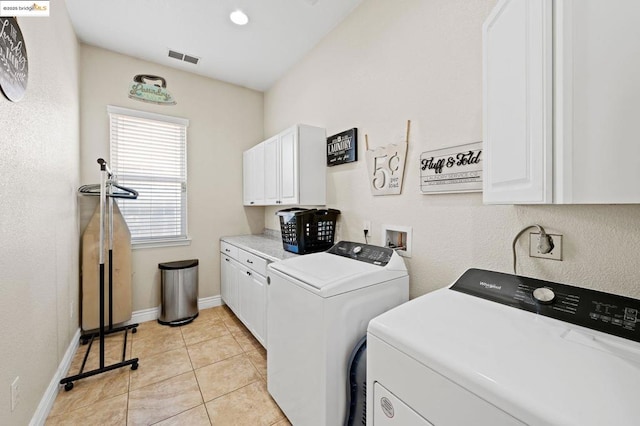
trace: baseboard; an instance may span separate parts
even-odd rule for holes
[[[223,304],[221,297],[221,296],[217,295],[219,296],[214,296],[202,298],[198,299],[198,310],[205,309],[220,306]]]
[[[58,368],[44,394],[29,424],[31,426],[37,426],[44,425],[59,391],[60,388],[59,383],[67,374],[74,356],[78,348],[81,332],[79,327],[72,338],[63,358],[58,367]]]
[[[141,323],[149,321],[154,321],[159,317],[160,311],[160,307],[155,307],[133,312],[132,317],[126,324]],[[205,309],[223,305],[223,303],[220,295],[202,298],[198,298],[198,310]]]
[[[131,320],[125,323],[126,324],[141,323],[149,321],[154,321],[159,317],[160,311],[160,307],[156,307],[154,308],[150,308],[133,312]]]

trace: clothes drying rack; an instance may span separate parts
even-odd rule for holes
[[[104,159],[100,158],[97,161],[100,166],[101,180],[100,185],[84,185],[78,190],[81,195],[91,195],[100,197],[100,226],[99,249],[99,331],[81,335],[82,344],[89,344],[86,351],[79,373],[60,380],[60,385],[64,385],[65,391],[70,391],[74,386],[73,382],[82,379],[120,368],[130,365],[132,370],[137,370],[139,359],[133,358],[126,360],[126,352],[128,332],[136,333],[139,324],[130,324],[125,326],[113,327],[113,210],[113,198],[137,199],[138,195],[137,191],[117,184],[114,176]],[[124,331],[124,340],[121,362],[105,365],[105,335]],[[94,341],[97,336],[99,340],[99,367],[88,371],[84,371],[85,366]],[[108,289],[108,325],[105,324],[105,233],[108,233],[108,266],[109,270]]]

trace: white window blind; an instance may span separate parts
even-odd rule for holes
[[[187,214],[186,210],[187,198],[186,146],[188,120],[180,118],[109,106],[111,155],[111,167],[119,184],[134,189],[140,193],[136,200],[118,199],[118,204],[130,230],[133,243],[149,243],[187,239]]]

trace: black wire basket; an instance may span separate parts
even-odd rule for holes
[[[336,223],[340,211],[335,209],[309,209],[291,208],[278,211],[283,244],[283,248],[287,251],[299,254],[304,254],[328,250],[334,243]]]

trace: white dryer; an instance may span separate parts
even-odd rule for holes
[[[346,415],[347,381],[348,361],[352,351],[360,339],[366,335],[367,325],[372,318],[408,300],[409,278],[403,261],[392,249],[343,241],[338,243],[326,252],[301,256],[270,264],[268,269],[267,348],[267,383],[269,392],[294,426],[333,426],[343,424]]]
[[[640,329],[638,316],[640,300],[524,277],[476,269],[465,272],[450,288],[438,290],[411,301],[372,320],[368,329],[367,354],[367,425],[422,425],[455,426],[472,424],[482,426],[519,425],[640,425]]]

